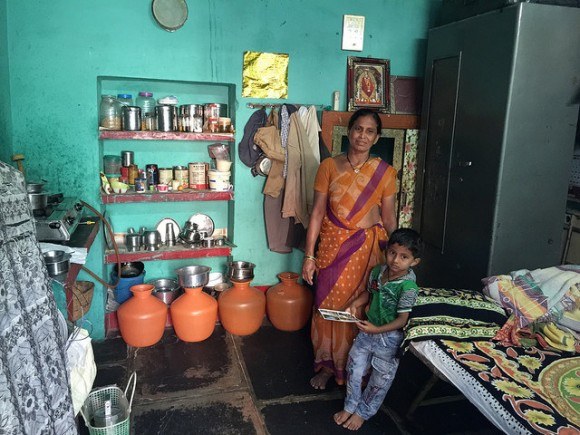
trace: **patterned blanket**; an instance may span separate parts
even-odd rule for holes
[[[411,340],[426,340],[436,338],[444,338],[458,340],[487,339],[492,338],[506,321],[505,310],[492,301],[487,300],[483,293],[466,290],[424,288],[419,289],[418,297],[405,330],[407,342]]]
[[[565,435],[580,434],[578,427],[580,423],[580,357],[564,357],[558,353],[537,348],[507,347],[488,341],[466,341],[434,340],[435,345],[448,356],[450,365],[457,365],[464,369],[462,377],[467,376],[480,386],[481,398],[487,402],[495,402],[505,409],[514,420],[514,433],[532,433]],[[498,409],[497,413],[504,413]]]

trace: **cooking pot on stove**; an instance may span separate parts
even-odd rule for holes
[[[33,211],[40,210],[45,210],[48,206],[49,203],[60,203],[63,199],[63,194],[56,194],[52,195],[48,193],[44,192],[45,193],[28,193],[28,197]]]
[[[38,182],[28,182],[27,184],[26,182],[26,187],[27,193],[41,193],[44,185],[46,183]]]

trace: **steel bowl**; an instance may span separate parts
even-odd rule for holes
[[[45,263],[55,263],[64,260],[65,255],[65,251],[59,250],[52,250],[43,253],[43,256]]]
[[[69,271],[69,266],[70,260],[67,256],[64,259],[59,261],[53,262],[45,262],[50,277],[56,277]]]
[[[246,281],[254,279],[254,271],[255,264],[249,262],[243,261],[228,262],[228,276],[230,280],[239,281]]]
[[[208,282],[209,278],[209,273],[211,270],[211,268],[206,266],[200,266],[197,265],[193,266],[186,266],[175,270],[178,276],[178,281],[180,286],[186,288],[196,288],[205,286]]]
[[[170,305],[181,293],[181,289],[179,286],[177,281],[173,279],[163,278],[149,281],[148,284],[154,285],[153,295],[164,302],[165,304]]]

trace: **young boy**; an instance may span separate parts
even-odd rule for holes
[[[360,331],[350,351],[347,366],[347,391],[343,410],[334,415],[334,422],[350,430],[358,430],[366,420],[375,415],[382,403],[391,385],[399,363],[397,354],[404,337],[402,329],[406,323],[417,296],[418,290],[415,280],[415,273],[410,269],[420,262],[422,242],[418,233],[411,229],[398,229],[390,236],[386,250],[386,264],[375,266],[370,273],[368,292],[364,292],[345,310],[355,315],[361,307],[365,306],[367,320],[360,321],[357,325]],[[364,392],[362,388],[363,377],[370,370],[371,375]]]

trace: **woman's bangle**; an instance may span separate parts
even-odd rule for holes
[[[308,260],[314,261],[315,262],[317,261],[316,257],[309,255],[305,255],[303,261]]]

